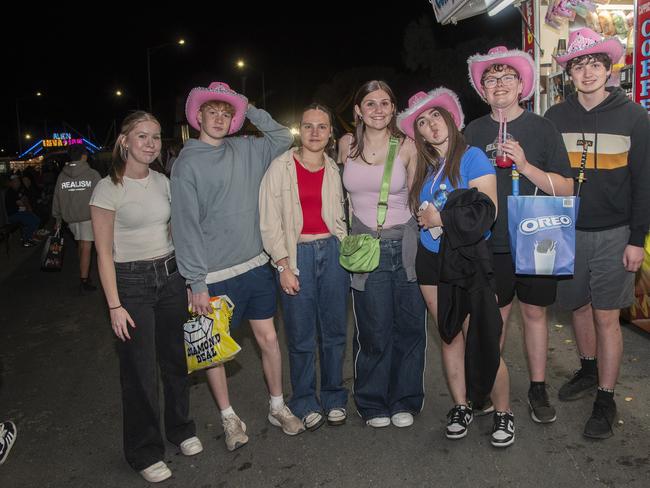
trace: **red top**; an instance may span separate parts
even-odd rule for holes
[[[311,172],[303,167],[294,156],[297,175],[299,197],[302,209],[303,217],[303,226],[301,234],[324,234],[330,232],[322,218],[322,188],[324,173],[324,167],[315,172]]]

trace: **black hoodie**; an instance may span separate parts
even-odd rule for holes
[[[608,88],[609,96],[596,107],[588,111],[579,103],[577,94],[570,94],[566,101],[550,108],[544,116],[553,121],[562,135],[569,155],[574,176],[578,176],[583,148],[577,142],[585,138],[593,144],[588,149],[585,174],[586,180],[582,185],[580,192],[581,201],[576,226],[579,230],[592,231],[603,230],[628,225],[632,229],[628,244],[643,247],[644,239],[650,225],[650,117],[645,109],[628,99],[620,88]]]

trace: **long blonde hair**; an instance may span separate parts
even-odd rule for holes
[[[126,138],[140,122],[150,121],[155,123],[159,126],[161,125],[155,116],[145,111],[135,111],[126,117],[122,123],[120,133],[116,140],[112,154],[112,164],[109,170],[109,176],[114,184],[122,184],[128,155],[128,150],[124,143]],[[159,166],[162,166],[159,155],[156,160]],[[153,169],[158,170],[155,166]]]

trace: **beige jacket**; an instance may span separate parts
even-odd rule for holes
[[[298,275],[297,260],[297,244],[303,225],[303,218],[298,189],[297,178],[293,155],[297,148],[291,148],[271,162],[271,164],[261,182],[259,199],[260,215],[260,227],[264,248],[274,263],[285,257],[289,258],[289,266],[294,273]],[[342,240],[347,233],[344,217],[343,196],[341,180],[337,165],[331,158],[326,157],[325,171],[322,188],[322,217],[331,234]]]

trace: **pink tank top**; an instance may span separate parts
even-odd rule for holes
[[[344,168],[343,183],[350,196],[354,215],[366,226],[375,229],[377,224],[377,208],[384,169],[384,165],[369,165],[362,161],[358,162],[348,158]],[[412,217],[408,204],[408,190],[406,169],[398,154],[394,161],[388,199],[388,209],[384,226],[386,228],[405,223]]]

